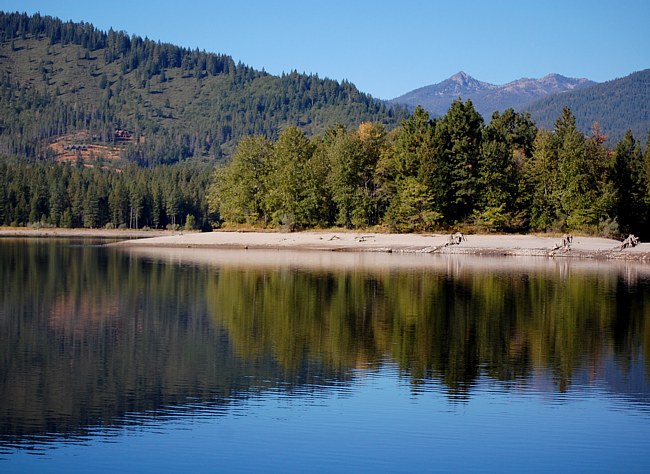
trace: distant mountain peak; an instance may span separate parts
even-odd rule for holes
[[[588,79],[578,79],[568,78],[556,73],[549,74],[540,79],[522,78],[503,85],[496,85],[478,80],[461,70],[447,79],[439,83],[417,89],[390,101],[391,102],[413,107],[420,105],[434,115],[444,115],[453,100],[458,98],[471,99],[475,107],[484,118],[490,117],[494,111],[502,111],[511,107],[518,110],[535,100],[539,99],[548,95],[577,89],[591,85],[596,84]]]
[[[463,71],[460,71],[449,78],[434,86],[428,86],[419,90],[435,87],[433,94],[442,97],[449,95],[456,97],[467,97],[470,93],[474,93],[478,91],[493,89],[495,86],[478,80]]]
[[[449,80],[457,84],[462,87],[474,89],[483,87],[486,83],[479,81],[463,71],[460,71],[454,75],[449,78]]]
[[[471,81],[475,81],[475,79],[463,71],[459,71],[459,72],[450,77],[450,79],[456,82],[463,83]]]

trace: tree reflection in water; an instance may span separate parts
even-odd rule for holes
[[[399,266],[345,266],[300,268],[284,265],[256,266],[224,263],[228,258],[204,264],[179,257],[172,263],[163,252],[146,255],[53,240],[7,240],[0,241],[0,335],[3,349],[0,353],[0,435],[14,440],[47,433],[82,433],[87,427],[120,425],[128,413],[152,413],[187,403],[226,405],[268,389],[297,390],[325,390],[328,385],[350,382],[355,373],[395,362],[414,388],[434,381],[442,383],[452,399],[467,399],[480,376],[486,376],[512,387],[524,386],[537,373],[549,373],[553,383],[544,390],[567,391],[579,372],[597,378],[610,371],[625,375],[636,362],[650,360],[650,280],[644,267],[622,264],[583,269],[576,262],[539,260],[530,266],[468,264],[469,259],[429,260],[431,265]],[[648,364],[644,378],[630,382],[648,388]]]

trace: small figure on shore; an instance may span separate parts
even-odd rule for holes
[[[621,244],[619,249],[622,250],[629,247],[636,247],[640,242],[638,238],[633,234],[630,234]]]

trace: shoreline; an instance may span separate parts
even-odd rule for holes
[[[469,234],[458,244],[449,244],[449,234],[392,234],[341,230],[289,232],[239,231],[189,232],[180,231],[115,229],[0,228],[0,238],[96,238],[117,240],[106,245],[113,247],[230,249],[237,250],[276,250],[350,252],[372,252],[406,254],[436,254],[447,255],[572,258],[607,260],[627,260],[650,263],[650,243],[641,243],[633,248],[620,249],[621,241],[597,237],[575,236],[569,250],[556,249],[561,243],[561,237],[531,234]]]
[[[124,229],[88,229],[46,228],[33,228],[12,227],[8,228],[0,228],[0,238],[96,238],[119,239],[137,239],[175,235],[177,232],[165,230],[146,230]]]
[[[557,249],[562,239],[554,236],[473,234],[465,236],[465,240],[458,244],[449,244],[449,234],[389,234],[366,232],[330,231],[270,232],[216,231],[208,233],[186,233],[119,242],[108,244],[115,247],[178,248],[226,249],[241,250],[281,250],[347,252],[374,252],[412,254],[427,254],[489,256],[509,256],[559,258],[580,258],[604,260],[630,260],[650,263],[650,243],[641,243],[635,247],[620,250],[621,242],[612,239],[575,236],[569,250]]]

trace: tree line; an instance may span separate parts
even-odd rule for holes
[[[211,179],[212,167],[205,164],[187,163],[146,168],[130,165],[123,169],[113,169],[84,166],[80,163],[66,164],[43,162],[28,164],[16,159],[6,159],[0,162],[0,225],[17,226],[80,228],[165,228],[210,229],[205,193]]]
[[[353,130],[336,125],[320,136],[309,137],[299,127],[287,127],[275,141],[259,134],[242,138],[229,164],[216,166],[196,160],[145,168],[133,164],[120,168],[57,163],[46,160],[29,163],[16,158],[0,162],[0,224],[98,228],[102,227],[163,228],[170,226],[207,229],[221,225],[245,225],[291,229],[339,226],[350,228],[382,227],[397,232],[430,231],[456,229],[515,232],[544,231],[580,232],[617,237],[631,232],[645,237],[650,219],[650,153],[629,132],[612,150],[605,145],[606,140],[596,125],[590,137],[578,132],[572,112],[566,108],[552,130],[538,129],[527,114],[509,110],[495,114],[487,125],[469,101],[456,100],[444,117],[433,119],[420,107],[396,129],[389,131],[381,123],[365,122]]]
[[[209,208],[224,224],[243,224],[300,229],[338,225],[349,228],[383,226],[396,231],[426,231],[468,227],[481,231],[571,231],[616,236],[631,232],[646,236],[650,210],[650,153],[628,132],[613,150],[605,146],[606,138],[595,123],[591,136],[585,136],[577,129],[574,115],[566,107],[552,130],[538,129],[528,114],[509,110],[494,114],[487,125],[470,102],[455,100],[444,117],[433,119],[420,106],[396,130],[388,131],[379,123],[362,123],[355,131],[337,125],[319,137],[309,138],[297,127],[287,127],[275,142],[262,136],[245,137],[239,143],[230,163],[217,168],[208,194]]]

